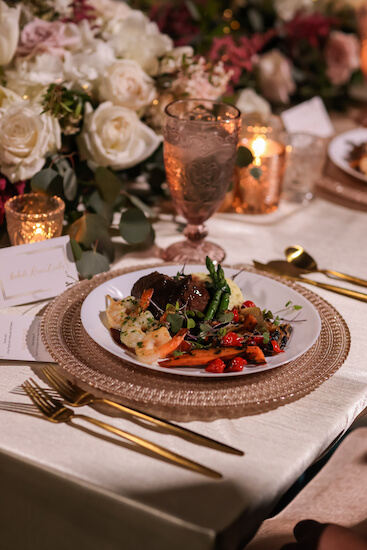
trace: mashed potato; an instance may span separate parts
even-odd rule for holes
[[[226,278],[226,280],[231,291],[229,304],[228,309],[231,310],[236,307],[240,307],[244,302],[244,298],[242,292],[236,283],[232,279]],[[192,276],[203,281],[211,281],[210,275],[203,273],[193,273]]]

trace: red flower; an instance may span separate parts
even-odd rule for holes
[[[285,24],[285,29],[287,34],[291,41],[292,46],[296,46],[300,39],[305,39],[314,47],[319,47],[321,42],[329,35],[331,27],[337,22],[337,18],[325,16],[320,13],[316,13],[307,16],[298,14],[290,22]]]
[[[62,21],[65,22],[71,22],[77,24],[84,20],[91,22],[96,20],[97,16],[96,12],[93,6],[89,4],[87,0],[72,0],[69,6],[72,10],[72,14],[71,17],[63,18]]]
[[[253,70],[253,64],[256,54],[263,49],[267,42],[276,35],[276,30],[270,30],[263,34],[255,34],[249,38],[245,36],[241,36],[237,41],[231,36],[226,36],[219,38],[214,38],[209,56],[210,60],[215,63],[222,60],[226,70],[233,72],[232,81],[236,84],[238,83],[241,75],[244,70],[250,72]]]
[[[175,46],[182,46],[190,44],[195,37],[200,33],[200,28],[196,21],[193,19],[191,14],[187,7],[186,2],[182,1],[175,5],[169,3],[162,5],[153,5],[149,14],[150,19],[156,22],[161,32],[167,34],[173,39]]]
[[[25,189],[25,181],[21,181],[14,184],[12,184],[5,178],[0,174],[0,228],[4,222],[5,204],[10,198],[16,195],[23,194]]]

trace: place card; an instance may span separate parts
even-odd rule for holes
[[[68,235],[35,243],[9,247],[0,250],[0,308],[29,303],[55,297],[71,285],[78,281],[78,275]]]
[[[327,138],[333,136],[335,131],[330,118],[327,112],[324,104],[321,98],[317,96],[311,99],[293,107],[283,112],[281,116],[284,126],[287,132],[292,133],[302,132],[316,135],[323,138]]]
[[[42,341],[41,334],[41,316],[12,314],[7,312],[0,314],[0,359],[25,361],[54,362],[54,361],[46,349]]]

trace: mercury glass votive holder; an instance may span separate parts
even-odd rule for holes
[[[38,193],[27,193],[12,198],[5,203],[5,211],[8,235],[12,245],[19,245],[42,241],[48,239],[61,236],[63,223],[65,204],[58,196],[49,196]]]
[[[233,203],[234,212],[250,214],[266,214],[277,210],[282,189],[286,155],[286,150],[281,134],[281,127],[277,117],[272,116],[270,121],[264,122],[255,115],[245,117],[242,136],[239,146],[247,147],[253,153],[253,163],[247,167],[235,167],[234,179],[235,197]]]

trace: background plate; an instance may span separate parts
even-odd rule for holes
[[[359,145],[367,141],[367,128],[357,128],[339,135],[330,142],[328,149],[329,156],[333,163],[345,172],[367,183],[367,177],[360,172],[351,168],[347,159],[352,149],[353,145]]]
[[[106,295],[119,299],[129,296],[134,283],[140,278],[152,272],[156,268],[149,268],[124,274],[103,283],[93,290],[86,298],[81,309],[81,321],[86,331],[91,338],[104,349],[125,360],[145,368],[182,376],[192,376],[210,378],[242,376],[268,370],[282,365],[297,358],[309,349],[319,336],[321,325],[319,316],[313,305],[302,295],[277,281],[264,277],[256,273],[243,272],[238,274],[238,269],[224,268],[226,276],[230,278],[237,274],[235,281],[242,291],[245,298],[253,301],[259,308],[270,310],[276,315],[283,309],[286,303],[290,301],[295,305],[301,305],[302,309],[286,315],[287,320],[297,319],[293,325],[293,332],[284,353],[272,357],[268,357],[266,365],[246,367],[241,372],[215,373],[206,372],[203,367],[193,367],[167,368],[154,364],[150,365],[139,361],[136,356],[115,343],[103,322],[104,314],[106,307]],[[172,276],[182,270],[182,265],[163,265],[158,268],[159,272]],[[198,272],[207,272],[206,267],[201,265],[187,265],[185,269],[186,274]]]

